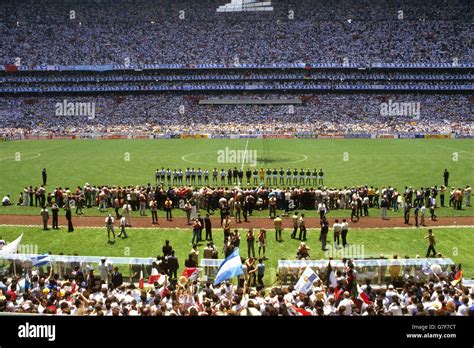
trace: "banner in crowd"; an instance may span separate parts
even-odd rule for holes
[[[226,139],[230,138],[230,135],[228,134],[212,134],[208,137],[214,139]]]
[[[396,138],[396,135],[392,134],[376,134],[376,138],[381,139],[391,139]]]
[[[207,139],[208,137],[208,135],[206,134],[181,134],[180,137],[182,139]]]
[[[153,139],[153,135],[145,134],[131,134],[126,137],[129,139]]]
[[[158,134],[153,134],[153,138],[156,139],[169,139],[171,138],[171,134],[160,133]]]
[[[371,138],[371,134],[355,133],[353,134],[348,134],[344,135],[344,138],[351,139],[351,138],[358,139],[367,139]]]
[[[76,139],[76,135],[52,135],[51,134],[50,139],[59,140],[72,140]]]
[[[416,138],[416,135],[412,133],[401,133],[403,134],[398,134],[398,138],[403,139],[412,139]]]
[[[100,139],[107,140],[127,139],[127,135],[117,134],[114,134],[110,135],[104,135],[100,136]]]
[[[273,138],[277,138],[282,139],[280,138],[285,138],[289,139],[290,138],[294,138],[294,136],[290,134],[265,134],[264,133],[263,138],[269,138],[267,139]]]
[[[439,134],[407,133],[380,134],[374,133],[371,134],[367,133],[341,134],[338,133],[330,134],[325,133],[321,134],[306,132],[304,133],[270,134],[192,134],[170,133],[153,133],[119,134],[83,133],[68,135],[22,135],[0,136],[0,141],[15,140],[49,140],[53,139],[58,140],[91,139],[185,139],[263,139],[289,139],[296,138],[303,139],[307,138],[314,139],[371,139],[460,139],[470,139],[474,138],[474,134]]]
[[[239,138],[243,139],[254,138],[254,139],[257,138],[262,138],[262,135],[260,134],[241,134],[240,133]]]
[[[83,139],[96,139],[100,136],[97,134],[82,134],[78,136],[80,137],[78,138]]]
[[[449,134],[425,134],[424,137],[426,139],[447,139],[451,138],[451,135]]]
[[[318,133],[317,138],[326,139],[340,139],[344,138],[344,135],[342,134],[319,134]]]
[[[305,132],[301,133],[295,133],[294,137],[295,136],[297,138],[317,138],[317,134],[308,132]]]

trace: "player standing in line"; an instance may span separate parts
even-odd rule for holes
[[[324,179],[324,173],[322,168],[321,168],[318,174],[318,183],[319,185],[323,185]]]
[[[221,185],[225,185],[226,171],[223,169],[222,168],[220,173],[221,179]]]
[[[265,173],[264,168],[260,168],[259,173],[259,185],[264,185],[265,181]]]
[[[267,168],[265,172],[266,178],[266,185],[269,186],[271,185],[271,169],[269,168]]]
[[[217,184],[218,180],[217,178],[218,176],[218,172],[217,168],[214,168],[212,172],[213,177],[212,181],[213,185]]]
[[[318,173],[316,168],[315,167],[312,173],[312,178],[313,186],[316,187],[317,187],[317,185]]]
[[[198,167],[196,174],[197,174],[197,181],[198,185],[202,185],[202,180],[203,172],[200,167],[199,169]]]
[[[293,173],[293,184],[295,187],[298,183],[298,169],[296,168],[294,168]]]
[[[309,186],[311,185],[311,172],[309,167],[308,166],[306,173],[306,185]]]
[[[245,175],[246,175],[247,185],[250,185],[252,174],[252,172],[250,168],[251,167],[247,168]]]
[[[178,174],[175,168],[172,173],[172,184],[175,185],[177,184],[178,178]]]
[[[194,185],[196,184],[196,170],[193,168],[191,168],[191,173],[190,171],[191,179],[191,184]]]
[[[164,183],[165,181],[166,171],[163,166],[161,170],[160,169],[160,174],[161,182]]]
[[[253,183],[255,186],[258,185],[258,171],[255,167],[252,174],[253,178]]]
[[[289,186],[291,185],[291,175],[292,173],[290,168],[288,166],[288,168],[286,172],[286,185]]]
[[[186,168],[185,173],[185,184],[188,185],[190,184],[190,168],[188,168],[190,167]]]
[[[160,173],[159,169],[156,169],[155,174],[155,182],[157,186],[160,179]]]
[[[227,177],[227,181],[228,185],[232,185],[233,175],[232,169],[230,168],[229,167]]]
[[[282,187],[285,183],[284,177],[284,173],[285,173],[282,167],[281,167],[278,174],[279,174],[279,182]]]

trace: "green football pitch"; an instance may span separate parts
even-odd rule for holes
[[[461,187],[474,184],[474,140],[421,139],[405,140],[371,139],[358,140],[332,139],[243,139],[236,140],[220,139],[175,139],[169,140],[85,140],[17,141],[0,143],[0,197],[9,193],[15,203],[24,186],[41,184],[41,170],[46,167],[48,174],[48,191],[57,186],[74,188],[89,183],[93,185],[145,185],[154,182],[154,173],[157,168],[184,169],[188,167],[210,169],[248,168],[249,164],[231,152],[241,150],[256,151],[256,168],[323,168],[325,175],[324,185],[328,187],[340,187],[357,185],[392,186],[402,190],[406,185],[411,187],[442,185],[444,168],[450,171],[450,186]],[[0,236],[9,241],[25,231],[24,243],[38,246],[41,253],[46,251],[95,255],[122,256],[127,249],[131,256],[149,257],[159,254],[164,240],[169,238],[178,252],[178,256],[182,263],[190,247],[191,231],[162,229],[130,229],[130,238],[112,245],[107,244],[104,229],[77,228],[75,233],[67,234],[63,229],[59,232],[42,232],[39,227],[0,226]],[[422,239],[425,229],[376,229],[351,232],[351,243],[364,244],[366,256],[375,256],[383,253],[390,256],[397,252],[400,256],[424,255],[426,249],[426,241]],[[469,249],[473,239],[471,229],[467,228],[436,229],[439,242],[439,251],[456,262],[462,262],[467,276],[474,276],[474,260]],[[287,235],[284,243],[277,243],[269,239],[267,267],[269,271],[266,285],[274,283],[277,259],[295,257],[298,241],[290,241]],[[38,208],[13,207],[0,207],[0,213],[29,214],[39,215]],[[308,242],[313,249],[312,258],[325,258],[319,247],[315,230],[310,230]],[[473,215],[472,208],[460,211],[445,208],[439,210],[440,215]],[[217,247],[222,247],[221,233],[219,229],[215,233]],[[89,209],[86,214],[97,215],[96,209]],[[227,155],[222,164],[222,152]],[[241,255],[246,256],[245,245]]]
[[[93,185],[144,185],[154,182],[154,171],[161,167],[184,170],[188,167],[212,169],[216,167],[222,169],[248,167],[248,163],[239,156],[232,156],[233,151],[244,150],[255,151],[257,168],[313,168],[323,168],[325,175],[324,186],[337,187],[359,185],[390,186],[398,188],[440,185],[444,182],[442,175],[446,167],[450,173],[450,186],[463,187],[467,184],[473,185],[474,171],[474,140],[422,139],[401,140],[391,139],[243,139],[236,140],[220,139],[175,139],[169,140],[82,140],[16,141],[0,143],[0,195],[10,194],[15,202],[24,186],[41,184],[41,170],[46,167],[48,174],[48,188],[57,186],[74,188],[89,183]],[[231,155],[219,157],[223,152]]]

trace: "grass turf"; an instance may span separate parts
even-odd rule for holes
[[[474,168],[474,141],[469,139],[448,140],[444,139],[414,139],[410,140],[370,139],[243,139],[236,140],[220,139],[176,139],[172,140],[80,140],[24,141],[4,142],[0,144],[0,195],[10,194],[15,203],[24,186],[31,185],[35,186],[41,184],[41,170],[45,167],[48,172],[48,191],[57,186],[74,188],[85,183],[100,185],[145,185],[150,182],[154,184],[154,172],[156,168],[180,168],[193,167],[226,169],[236,167],[240,168],[243,163],[218,163],[218,151],[227,147],[231,150],[257,150],[257,167],[284,168],[323,168],[325,172],[325,185],[336,187],[359,185],[371,185],[378,187],[391,185],[401,190],[407,185],[415,187],[441,185],[444,167],[450,171],[450,186],[463,187],[467,184],[472,184],[472,172]],[[38,214],[37,209],[13,207],[1,207],[0,213]],[[444,210],[439,210],[439,216],[472,215],[471,211]],[[339,216],[347,216],[342,212]],[[96,215],[90,210],[90,215]]]
[[[172,229],[128,229],[129,239],[117,239],[116,244],[107,244],[106,228],[78,228],[72,233],[67,233],[67,229],[63,227],[58,231],[42,231],[40,227],[0,226],[0,236],[9,242],[24,233],[22,244],[24,248],[43,253],[48,252],[57,253],[97,256],[110,256],[155,257],[161,254],[161,249],[166,239],[170,240],[171,245],[176,249],[181,271],[188,253],[191,249],[190,243],[192,235],[192,230]],[[350,230],[348,236],[348,240],[351,245],[363,247],[364,257],[377,256],[382,253],[387,257],[397,254],[401,257],[407,255],[413,258],[417,255],[424,256],[427,249],[427,242],[423,238],[427,233],[426,228],[417,229],[411,228],[404,229],[392,229]],[[474,231],[470,228],[435,228],[434,233],[437,240],[436,250],[454,261],[462,263],[465,278],[474,277],[474,256],[471,250],[474,239]],[[282,258],[294,259],[299,241],[290,239],[290,232],[287,228],[283,233],[283,242],[279,243],[274,240],[274,231],[268,231],[267,240],[267,252],[265,284],[270,287],[276,280],[276,271],[277,261]],[[322,251],[318,240],[319,230],[308,230],[308,237],[307,244],[311,249],[310,254],[312,259],[327,259],[327,255]],[[222,250],[223,232],[219,229],[213,231],[214,240],[219,252],[219,258],[223,255]],[[240,252],[241,256],[247,257],[247,249],[245,239],[245,231],[240,230],[243,240],[241,244]],[[201,253],[205,245],[201,243],[199,249]],[[332,238],[332,231],[327,238]]]

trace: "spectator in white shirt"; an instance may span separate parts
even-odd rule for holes
[[[345,307],[344,314],[350,316],[352,313],[352,307],[354,304],[350,297],[350,293],[347,291],[345,292],[344,293],[344,299],[340,301],[340,302],[337,308],[338,310],[343,306]]]

